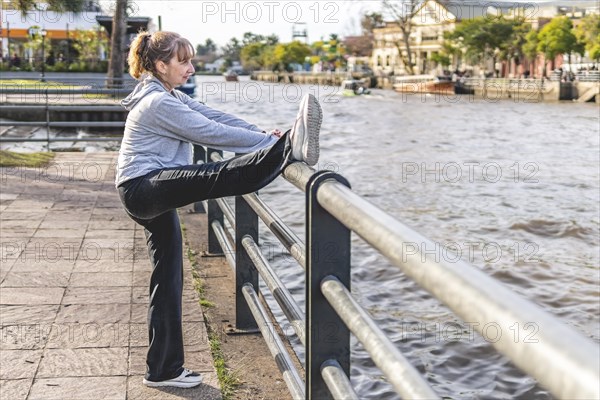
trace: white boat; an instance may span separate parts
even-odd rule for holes
[[[370,94],[370,91],[362,80],[352,79],[343,80],[340,86],[342,96],[355,96],[359,95]]]

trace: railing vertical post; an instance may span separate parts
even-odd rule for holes
[[[215,200],[209,198],[208,202],[208,254],[213,255],[223,254],[223,250],[220,245],[217,237],[211,226],[213,221],[219,221],[223,227],[224,225],[224,217],[223,213],[218,205]],[[222,155],[222,151],[214,150],[215,149],[207,149],[208,160],[210,161],[210,153],[216,152]]]
[[[202,164],[207,162],[206,154],[206,150],[203,146],[197,145],[193,145],[193,164]],[[199,213],[207,213],[202,202],[196,202],[193,206],[194,212]]]
[[[46,87],[45,90],[45,104],[46,124],[46,128],[47,134],[46,132],[47,149],[48,153],[50,150],[50,119],[49,102],[49,98],[48,100],[49,95],[48,91],[48,87]]]
[[[245,200],[242,196],[235,196],[235,234],[236,268],[236,330],[241,331],[258,331],[258,326],[253,316],[242,290],[245,284],[250,283],[257,293],[259,286],[258,279],[258,272],[242,244],[242,239],[246,236],[250,236],[258,245],[258,216]]]
[[[341,176],[328,171],[323,171],[314,175],[307,184],[306,197],[306,333],[306,398],[312,400],[331,399],[332,397],[321,375],[321,368],[327,360],[336,359],[348,377],[350,370],[350,331],[327,301],[320,289],[322,280],[329,275],[335,276],[350,290],[350,231],[326,210],[320,206],[317,200],[317,191],[324,181],[334,179],[349,187],[349,183]]]

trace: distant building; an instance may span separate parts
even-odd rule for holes
[[[56,56],[62,55],[65,59],[72,59],[74,53],[71,47],[71,41],[76,30],[96,30],[102,35],[110,36],[112,17],[102,15],[102,11],[96,1],[87,1],[80,13],[67,12],[63,13],[47,10],[47,3],[37,3],[37,9],[23,13],[13,7],[10,3],[2,2],[0,24],[0,46],[3,60],[7,60],[15,54],[24,59],[31,59],[33,55],[30,49],[26,48],[25,44],[30,40],[30,28],[44,29],[46,33],[45,39],[48,53],[53,48]],[[128,34],[131,36],[141,29],[147,29],[151,18],[143,17],[129,17],[128,22]],[[106,59],[109,50],[101,48],[98,55],[99,59]]]
[[[29,28],[45,29],[47,46],[55,45],[67,52],[70,35],[74,30],[88,30],[100,28],[95,18],[102,13],[96,2],[87,2],[81,13],[58,13],[44,8],[45,3],[38,3],[39,10],[34,10],[23,13],[13,8],[10,3],[2,2],[0,25],[0,40],[3,59],[7,59],[14,55],[18,55],[25,59],[33,56],[30,51],[25,48],[25,44],[30,40]]]
[[[457,19],[456,15],[450,10],[453,9],[438,1],[428,0],[423,3],[418,11],[412,19],[413,27],[410,38],[411,49],[413,56],[414,69],[416,74],[428,74],[437,67],[431,60],[432,55],[441,51],[444,32],[454,30]],[[393,75],[403,75],[408,73],[401,60],[399,48],[403,48],[402,41],[404,40],[400,28],[396,22],[387,22],[385,27],[373,29],[374,43],[371,63],[373,70],[376,74]]]

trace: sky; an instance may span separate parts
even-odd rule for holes
[[[292,29],[307,31],[309,43],[329,36],[332,32],[342,36],[360,34],[360,17],[367,11],[381,11],[381,0],[352,0],[344,1],[312,0],[283,1],[275,0],[244,0],[240,1],[230,0],[208,1],[186,0],[163,1],[153,0],[133,0],[131,7],[135,15],[151,17],[158,28],[158,16],[161,16],[162,29],[178,32],[195,44],[203,43],[209,37],[218,44],[223,45],[233,37],[241,38],[245,32],[267,35],[276,34],[282,42],[292,41]]]
[[[333,32],[342,37],[360,34],[360,17],[368,12],[382,12],[382,0],[376,0],[239,0],[130,0],[130,15],[150,17],[157,28],[160,15],[162,30],[176,31],[188,39],[195,45],[202,43],[209,37],[221,47],[233,37],[241,38],[245,32],[266,35],[276,34],[282,43],[291,41],[293,28],[301,31],[306,29],[309,43],[321,39],[327,39]],[[537,3],[541,0],[477,0],[464,1],[471,7],[481,7],[500,3],[517,6],[518,2]],[[572,0],[564,0],[565,4]]]

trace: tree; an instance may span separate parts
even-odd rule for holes
[[[228,67],[232,66],[234,61],[240,61],[240,55],[242,46],[237,38],[234,37],[222,48],[223,56],[225,59],[225,66]]]
[[[420,10],[421,0],[399,0],[395,1],[389,0],[383,0],[383,4],[384,8],[391,16],[400,29],[402,38],[393,42],[396,47],[400,58],[408,74],[413,75],[415,74],[414,67],[413,56],[411,48],[411,34],[413,30],[413,19],[416,14]]]
[[[532,30],[527,33],[526,37],[526,41],[523,46],[523,53],[530,61],[534,65],[530,65],[531,71],[535,71],[536,63],[538,52],[537,48],[539,44],[538,34],[537,30]]]
[[[216,52],[217,48],[216,44],[212,39],[208,38],[207,38],[204,45],[200,44],[196,46],[196,52],[198,56],[203,56],[212,54]]]
[[[311,48],[299,41],[295,41],[285,44],[279,44],[275,46],[272,54],[275,65],[276,68],[282,70],[290,70],[290,65],[295,63],[298,64],[302,64],[311,53]]]
[[[48,0],[44,2],[48,5],[49,9],[60,13],[69,12],[80,13],[83,9],[83,7],[86,2],[85,0]],[[39,9],[40,3],[39,1],[31,0],[10,0],[10,4],[16,9],[24,13],[25,12],[34,9]]]
[[[581,46],[573,32],[573,25],[571,20],[566,17],[555,17],[540,30],[538,37],[539,41],[537,49],[539,52],[543,53],[547,60],[551,60],[552,64],[552,69],[554,69],[554,61],[557,55],[562,54],[569,54],[569,65],[572,51],[581,51]]]
[[[372,35],[374,29],[384,27],[385,25],[382,14],[374,12],[364,14],[361,20],[362,35]]]
[[[127,0],[116,0],[115,12],[113,17],[111,39],[111,47],[107,80],[107,88],[123,86],[124,55],[125,45],[125,36],[127,29]]]
[[[264,53],[267,47],[266,43],[256,42],[244,46],[241,50],[241,54],[240,55],[242,64],[245,70],[252,71],[260,69],[264,67],[265,65]]]
[[[480,62],[487,58],[491,58],[494,66],[499,56],[505,56],[509,53],[515,39],[514,34],[515,27],[521,22],[513,20],[508,20],[502,17],[492,19],[485,17],[479,17],[461,21],[456,27],[454,31],[447,33],[445,37],[451,42],[448,46],[455,46],[463,48],[468,59],[473,62]]]
[[[74,32],[72,37],[73,41],[73,47],[78,53],[81,60],[89,63],[93,70],[95,68],[99,60],[99,54],[100,48],[107,45],[107,40],[104,39],[104,35],[95,29],[89,30],[77,30]]]
[[[600,61],[600,14],[587,14],[581,21],[575,30],[575,34],[578,40],[584,47],[590,58],[598,62]]]

